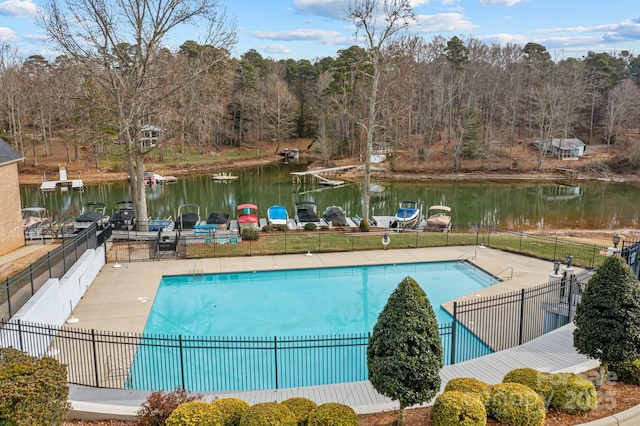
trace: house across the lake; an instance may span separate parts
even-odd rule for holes
[[[564,138],[562,139],[553,139],[550,141],[543,141],[540,139],[533,140],[529,145],[535,148],[544,150],[546,154],[548,154],[555,158],[566,160],[576,160],[580,158],[584,155],[586,144],[579,139],[575,138]]]

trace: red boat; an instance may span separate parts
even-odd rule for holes
[[[237,206],[237,210],[238,216],[237,215],[238,226],[241,228],[252,228],[256,229],[259,228],[259,220],[257,212],[257,206],[253,204],[242,204]]]

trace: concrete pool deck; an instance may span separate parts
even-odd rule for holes
[[[312,268],[457,260],[465,259],[493,275],[508,279],[478,291],[472,295],[489,295],[514,291],[548,282],[553,270],[553,263],[489,248],[464,246],[416,249],[266,256],[186,260],[170,260],[106,265],[95,280],[73,312],[74,317],[80,321],[72,327],[138,333],[143,330],[162,275],[176,275]],[[518,347],[443,368],[441,374],[443,385],[452,377],[476,377],[489,383],[500,382],[505,373],[514,368],[529,367],[547,371],[584,371],[597,366],[595,362],[575,352],[572,342],[572,325],[568,325]],[[397,409],[397,403],[377,393],[368,381],[278,390],[204,393],[204,399],[209,401],[222,396],[239,397],[252,404],[269,401],[280,401],[293,396],[307,397],[317,403],[338,402],[351,406],[360,414]],[[143,391],[97,388],[72,385],[70,389],[70,398],[73,408],[69,418],[82,419],[114,419],[133,420],[138,409],[150,392]]]

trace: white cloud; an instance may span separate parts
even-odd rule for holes
[[[0,14],[18,18],[27,18],[32,17],[36,15],[37,8],[35,4],[30,0],[20,1],[22,0],[8,0],[0,2]]]
[[[267,53],[278,54],[288,54],[292,52],[289,48],[282,44],[273,44],[271,45],[265,45],[259,46],[259,49]]]
[[[321,16],[333,19],[341,20],[345,18],[348,2],[345,0],[294,0],[293,3],[294,9],[301,14],[308,14]]]
[[[416,24],[410,26],[410,30],[414,32],[421,33],[453,32],[468,31],[479,27],[475,24],[474,24],[465,16],[459,13],[442,13],[444,14],[430,15],[417,15]]]
[[[504,5],[509,6],[507,7],[513,6],[524,1],[525,0],[480,0],[480,4],[482,5],[497,4]]]
[[[11,42],[19,40],[14,31],[8,28],[4,27],[0,27],[0,42]]]
[[[251,33],[254,37],[262,39],[291,41],[308,40],[323,40],[334,37],[340,36],[340,32],[336,31],[319,30],[309,29],[295,29],[297,30],[273,31],[254,31]]]

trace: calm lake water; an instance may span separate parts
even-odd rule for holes
[[[371,203],[373,215],[392,216],[402,200],[415,200],[426,210],[430,205],[443,204],[452,207],[453,223],[459,225],[488,225],[517,230],[570,229],[599,229],[640,228],[637,200],[640,200],[640,185],[603,182],[546,181],[542,182],[457,181],[435,181],[375,183]],[[306,170],[306,165],[280,163],[252,169],[233,170],[232,174],[239,176],[238,180],[227,183],[212,181],[211,174],[179,178],[178,182],[147,189],[148,211],[153,218],[175,216],[180,204],[198,204],[203,220],[212,212],[224,211],[235,217],[235,207],[245,202],[258,205],[260,217],[266,217],[266,209],[271,205],[284,205],[293,216],[296,201],[310,200],[316,202],[320,214],[328,206],[340,204],[350,216],[362,213],[362,184],[350,184],[336,188],[321,188],[295,185],[290,172]],[[118,201],[130,200],[128,182],[86,186],[83,192],[69,191],[41,192],[37,186],[20,186],[23,207],[45,206],[59,221],[76,217],[83,205],[90,202],[105,202],[109,215]]]

